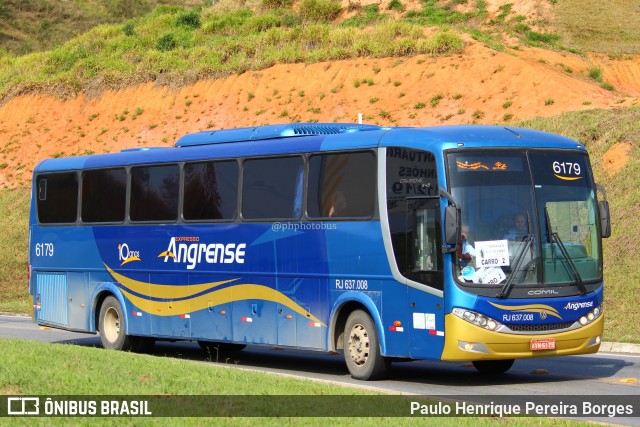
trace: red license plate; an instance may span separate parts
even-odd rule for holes
[[[535,339],[531,340],[530,345],[530,350],[534,351],[545,350],[554,350],[555,348],[555,339],[551,338],[549,339]]]

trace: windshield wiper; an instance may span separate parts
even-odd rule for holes
[[[534,238],[532,234],[527,234],[523,240],[525,244],[520,250],[516,257],[512,271],[504,286],[503,286],[501,290],[496,296],[498,298],[506,298],[512,288],[514,279],[524,259],[524,255],[526,250],[530,249],[534,241]]]
[[[562,256],[560,259],[564,266],[570,272],[574,279],[581,295],[585,295],[587,292],[583,281],[572,259],[557,232],[552,232],[550,222],[550,220],[547,208],[545,206],[545,212],[547,227],[548,237],[551,248],[552,257],[555,258],[554,243],[558,245]]]

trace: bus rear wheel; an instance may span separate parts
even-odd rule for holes
[[[390,360],[381,355],[378,334],[374,323],[370,316],[365,312],[361,310],[356,310],[350,314],[346,322],[344,334],[344,354],[346,363],[350,373],[354,379],[365,380],[370,380],[381,379],[387,376],[390,365]]]
[[[507,359],[505,360],[488,360],[474,361],[472,362],[475,368],[482,374],[500,374],[504,373],[510,369],[514,363],[514,359]]]
[[[126,329],[124,313],[120,304],[116,298],[112,296],[107,296],[103,302],[100,309],[99,320],[99,328],[101,341],[103,348],[117,350],[132,350],[134,346],[135,342],[134,338],[125,334]]]

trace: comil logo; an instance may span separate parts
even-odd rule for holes
[[[120,262],[121,260],[121,266],[122,266],[130,262],[137,261],[141,261],[140,256],[140,252],[138,251],[130,250],[129,246],[125,243],[123,243],[118,245],[119,257]]]
[[[234,263],[243,264],[245,255],[246,244],[242,243],[238,244],[234,243],[223,244],[219,243],[200,243],[198,236],[180,236],[171,238],[167,250],[160,253],[157,258],[164,258],[165,263],[170,259],[177,263],[187,263],[187,269],[191,270],[195,268],[198,263],[205,262],[208,264],[230,264]],[[190,242],[188,243],[179,243],[181,242]]]
[[[580,309],[589,308],[593,307],[593,301],[589,301],[587,302],[574,303],[570,302],[563,308],[566,310],[571,310],[576,311]]]

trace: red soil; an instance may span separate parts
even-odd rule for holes
[[[362,59],[313,64],[278,65],[265,70],[214,80],[208,80],[175,90],[149,83],[119,91],[107,91],[93,99],[83,95],[65,101],[43,95],[29,95],[13,98],[0,107],[0,188],[29,186],[32,171],[37,162],[48,157],[119,151],[124,148],[147,146],[171,146],[182,134],[213,128],[225,128],[297,121],[326,121],[355,122],[360,111],[364,114],[365,122],[386,125],[417,126],[470,123],[503,123],[577,110],[638,104],[640,93],[640,56],[611,59],[604,55],[579,56],[567,53],[528,48],[498,52],[469,40],[462,54],[446,57],[419,56],[402,58]],[[615,91],[606,90],[588,76],[588,69],[599,66],[605,79],[615,87]],[[627,162],[628,154],[612,157],[612,163]],[[374,84],[362,83],[357,87],[354,81],[372,80]]]

